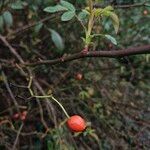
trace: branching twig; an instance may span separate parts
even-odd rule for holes
[[[28,87],[29,91],[32,97],[39,99],[44,99],[48,98],[49,100],[49,98],[56,102],[58,104],[65,114],[67,118],[70,118],[68,114],[60,102],[55,98],[51,95],[43,95],[45,96],[41,95],[43,96],[36,95],[34,94],[31,88],[32,84],[32,78],[31,76],[29,82]]]
[[[2,71],[2,75],[4,82],[4,83],[9,94],[11,98],[12,99],[15,106],[18,112],[21,112],[19,110],[19,106],[16,99],[15,98],[15,97],[10,87],[9,86],[6,75],[5,75],[4,71]]]
[[[24,60],[22,58],[17,52],[2,35],[0,35],[0,38],[3,43],[7,46],[12,54],[18,59],[20,63],[24,63]],[[46,106],[49,111],[49,108],[51,108],[54,119],[54,123],[56,124],[56,119],[54,114],[54,110],[51,103],[47,101],[45,102],[46,104]],[[43,90],[42,88],[36,80],[35,79],[33,80],[34,84],[40,92],[44,95],[45,95]],[[44,122],[44,118],[41,117],[41,119],[42,123],[45,123],[42,125],[44,125],[46,129],[46,133],[45,135],[47,134],[48,128],[48,127],[45,121]],[[21,129],[19,130],[17,135],[14,146],[12,147],[15,148],[20,134],[20,132],[22,128],[21,126]],[[40,113],[42,113],[42,115],[40,116],[43,116],[43,111],[42,107],[40,103],[40,101],[38,101],[39,103],[38,102],[40,109]],[[33,74],[31,70],[29,69],[31,68],[26,67],[27,70],[30,75],[30,76],[34,76],[31,74]],[[32,78],[31,77],[28,87],[32,86],[31,85]],[[28,78],[27,74],[24,74],[26,78],[27,76]],[[20,71],[23,69],[21,68],[20,68],[21,70]]]
[[[22,123],[20,126],[19,130],[18,130],[16,138],[12,149],[13,150],[17,149],[16,148],[16,146],[18,142],[19,136],[23,127],[24,124]]]
[[[0,39],[9,49],[12,54],[18,59],[21,64],[23,63],[24,64],[25,62],[21,56],[17,53],[16,49],[14,49],[6,39],[5,37],[0,34]],[[46,101],[45,100],[47,110],[49,111],[50,108],[51,110],[52,115],[54,119],[55,120],[53,120],[56,126],[56,119],[53,106],[52,105],[50,101],[49,102],[47,98]],[[33,82],[36,88],[40,91],[43,96],[45,95],[45,93],[43,89],[38,82],[38,81],[35,80],[37,79],[33,79]],[[26,67],[27,71],[28,71],[28,74],[26,74],[25,72],[24,75],[27,79],[28,77],[28,75],[29,73],[29,76],[33,76],[33,74],[32,70],[28,67]],[[22,75],[22,73],[23,69],[21,68],[19,68],[19,69]]]
[[[16,51],[8,42],[5,37],[0,34],[0,39],[9,49],[14,56],[22,63],[24,63],[23,59],[21,57]]]
[[[48,65],[52,65],[60,63],[62,63],[74,60],[83,58],[88,57],[105,57],[112,58],[128,56],[133,55],[141,54],[145,54],[150,53],[150,45],[144,45],[146,46],[141,46],[137,47],[129,48],[121,50],[105,51],[90,51],[87,53],[86,54],[81,52],[73,54],[70,55],[65,57],[56,59],[50,60],[39,61],[34,63],[26,63],[23,65],[28,66],[34,66],[46,64]]]
[[[116,5],[113,7],[118,8],[124,9],[133,8],[145,6],[149,7],[150,5],[147,4],[147,1],[146,1],[142,3],[129,4],[127,5]],[[94,7],[104,7],[100,4],[95,4]]]
[[[116,5],[115,8],[127,8],[140,7],[145,6],[149,7],[150,5],[148,5],[146,1],[142,3],[131,4],[127,5]]]
[[[11,35],[8,35],[7,38],[9,38],[9,36],[18,34],[23,32],[39,24],[40,23],[42,23],[52,19],[56,17],[56,15],[50,15],[52,16],[48,16],[36,22],[30,24],[24,25],[24,26],[19,28],[11,33]]]

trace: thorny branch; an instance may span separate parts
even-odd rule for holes
[[[128,56],[132,55],[145,54],[149,54],[150,52],[150,45],[147,45],[135,47],[119,50],[108,51],[104,50],[90,51],[86,53],[82,52],[82,51],[78,53],[68,55],[68,56],[63,57],[51,60],[45,60],[32,63],[28,63],[24,62],[24,61],[20,55],[16,52],[16,49],[15,49],[10,45],[6,39],[6,38],[1,35],[0,36],[0,40],[9,48],[12,53],[20,62],[22,66],[34,66],[41,65],[45,64],[52,65],[60,63],[62,63],[70,61],[87,57],[103,57],[114,58]],[[29,70],[27,71],[31,72]],[[26,68],[28,69],[30,68]]]
[[[24,63],[25,66],[34,66],[46,64],[48,65],[52,65],[60,63],[62,63],[78,59],[89,57],[103,57],[114,58],[127,56],[134,55],[142,54],[146,54],[150,53],[150,45],[144,45],[146,46],[141,46],[137,47],[129,48],[121,50],[106,51],[100,50],[94,51],[90,51],[86,53],[81,52],[69,55],[65,57],[57,58],[59,59],[48,60],[40,61],[33,63]]]
[[[145,6],[150,7],[150,6],[147,2],[149,1],[145,1],[141,3],[130,4],[124,5],[114,5],[115,8],[123,9],[134,8]],[[98,3],[93,6],[95,7],[102,7],[100,3],[99,5]]]

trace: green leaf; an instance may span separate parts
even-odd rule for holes
[[[75,15],[75,12],[73,11],[69,11],[65,12],[61,17],[61,20],[64,21],[68,21],[72,19]]]
[[[94,16],[95,14],[95,18],[96,17],[100,16],[103,12],[103,9],[99,8],[95,9]]]
[[[47,143],[47,149],[50,150],[54,149],[54,146],[52,141],[50,140],[48,140]]]
[[[115,38],[110,35],[105,35],[105,37],[109,40],[115,45],[117,45],[117,42]]]
[[[78,15],[78,19],[82,21],[85,21],[87,19],[88,15],[88,13],[87,12],[83,10],[84,11],[81,11]]]
[[[113,12],[106,10],[105,9],[102,13],[102,15],[107,17],[111,15],[110,14]]]
[[[3,14],[4,21],[7,27],[8,26],[9,27],[13,25],[13,19],[12,15],[9,11],[5,11]]]
[[[18,2],[12,3],[11,8],[16,10],[23,9],[24,8],[22,2],[20,1],[16,1]]]
[[[79,93],[79,97],[83,100],[90,97],[88,93],[86,92],[88,91],[82,91]]]
[[[51,31],[51,36],[52,40],[59,51],[60,53],[64,48],[64,43],[61,37],[58,32],[54,31],[56,30],[49,29],[50,33]]]
[[[111,18],[113,23],[114,28],[116,33],[118,33],[119,27],[119,19],[117,15],[113,12],[111,12],[110,15]]]
[[[45,8],[44,11],[46,12],[53,13],[61,11],[65,11],[68,10],[64,7],[60,5],[55,5],[57,6],[50,6]]]
[[[4,26],[4,23],[3,16],[0,16],[0,31],[2,31]]]
[[[101,16],[99,15],[110,16],[108,15],[112,12],[110,11],[113,11],[113,7],[112,6],[108,6],[103,9],[101,8],[96,8],[94,13],[96,17]]]
[[[108,6],[104,8],[104,12],[105,10],[108,11],[113,11],[115,9],[111,6]]]
[[[75,7],[70,3],[66,1],[62,0],[60,2],[61,5],[71,11],[75,11]]]
[[[35,33],[39,33],[39,32],[43,25],[44,24],[40,22],[40,23],[37,24],[34,28]]]

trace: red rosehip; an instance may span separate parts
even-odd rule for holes
[[[26,118],[26,116],[22,115],[20,116],[20,120],[24,121]]]
[[[144,10],[143,13],[144,15],[148,15],[148,11],[146,10]]]
[[[24,116],[28,115],[27,114],[27,111],[23,111],[21,114]]]
[[[13,119],[18,119],[19,117],[19,113],[15,113],[13,116]]]
[[[21,114],[20,118],[23,122],[25,120],[27,115],[27,111],[23,111]]]
[[[74,132],[80,132],[84,131],[86,127],[86,123],[84,119],[78,115],[73,115],[75,116],[71,116],[67,121],[68,128],[72,130]]]
[[[83,76],[81,73],[77,73],[76,76],[77,81],[78,80],[82,80]]]

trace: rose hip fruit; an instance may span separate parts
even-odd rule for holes
[[[26,116],[22,115],[20,116],[20,120],[24,121],[26,118]]]
[[[15,113],[13,116],[13,119],[18,119],[19,117],[19,113]]]
[[[27,114],[27,111],[23,111],[22,114],[24,116],[28,115]]]
[[[70,117],[67,121],[68,128],[72,130],[74,132],[80,132],[84,131],[86,127],[86,123],[84,119],[78,115],[74,115]]]
[[[82,80],[83,76],[81,73],[77,73],[76,76],[77,81],[78,80]]]
[[[148,15],[148,11],[146,10],[144,10],[143,13],[144,15]]]

